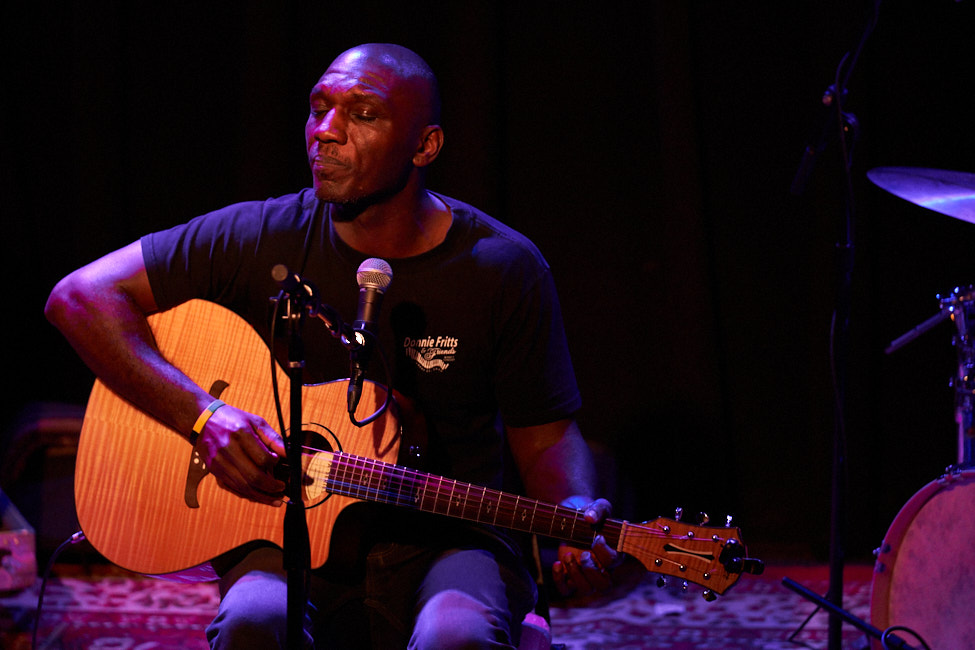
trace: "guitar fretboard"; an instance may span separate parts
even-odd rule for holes
[[[581,511],[438,476],[364,457],[334,451],[324,480],[326,491],[358,499],[389,504],[494,526],[537,534],[587,546],[591,544],[596,534],[602,534],[612,548],[617,544],[622,522],[607,519],[598,531],[585,520]]]

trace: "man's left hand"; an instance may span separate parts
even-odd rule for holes
[[[613,583],[610,571],[617,566],[621,559],[620,555],[608,545],[603,535],[597,535],[590,549],[584,549],[561,544],[558,550],[558,557],[552,568],[553,581],[558,592],[565,596],[574,595],[583,596],[609,589]],[[584,512],[585,521],[594,525],[601,524],[611,512],[611,505],[606,499],[598,499],[579,507],[575,498],[569,498],[559,505],[577,507]]]

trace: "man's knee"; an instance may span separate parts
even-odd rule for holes
[[[276,575],[253,572],[238,579],[224,596],[217,615],[205,632],[212,648],[265,648],[286,647],[287,633],[287,600],[287,585]]]
[[[510,621],[470,596],[458,591],[445,591],[434,596],[419,612],[410,644],[411,650],[438,649],[450,649],[461,650],[487,648],[511,647],[510,630]]]

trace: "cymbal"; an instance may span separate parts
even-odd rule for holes
[[[868,178],[878,186],[894,195],[907,200],[917,205],[942,214],[975,224],[975,174],[962,172],[934,169],[903,167],[880,167],[870,170],[867,174]]]

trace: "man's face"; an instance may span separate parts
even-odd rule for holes
[[[415,82],[402,79],[395,69],[357,50],[342,56],[333,63],[312,90],[310,97],[310,112],[305,129],[307,151],[316,195],[321,200],[339,203],[369,203],[390,196],[402,189],[414,168],[413,157],[418,147],[421,129],[422,104],[418,105],[418,89]]]

